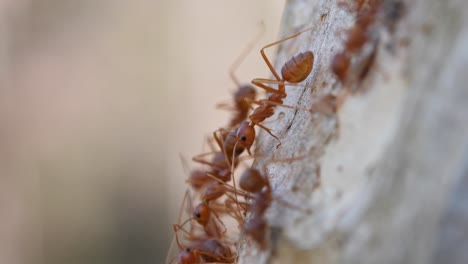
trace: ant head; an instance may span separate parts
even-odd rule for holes
[[[254,140],[255,140],[256,134],[254,127],[247,122],[245,120],[240,126],[237,131],[236,136],[240,145],[244,146],[250,154],[250,149],[253,144]]]
[[[228,156],[229,161],[232,162],[232,155],[235,150],[235,156],[239,156],[245,149],[244,145],[239,144],[235,144],[238,142],[237,137],[237,129],[233,129],[225,138],[224,143],[224,147]]]
[[[208,223],[210,216],[210,210],[207,204],[203,203],[200,203],[200,204],[196,206],[193,212],[194,217],[196,221],[200,224],[204,226],[205,225]]]
[[[256,193],[262,190],[265,185],[265,182],[259,171],[255,169],[250,168],[246,170],[245,170],[241,177],[239,181],[239,187],[248,192],[255,193]]]

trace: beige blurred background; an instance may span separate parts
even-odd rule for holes
[[[183,1],[41,0],[0,0],[0,264],[33,263],[163,263],[172,235],[171,226],[176,219],[185,188],[183,170],[179,160],[179,152],[188,158],[203,151],[203,137],[227,122],[227,113],[215,109],[214,104],[228,99],[234,87],[228,76],[228,67],[258,32],[260,20],[266,24],[266,34],[238,71],[239,79],[249,82],[254,77],[268,76],[268,71],[258,53],[260,45],[276,40],[284,1],[212,0]]]

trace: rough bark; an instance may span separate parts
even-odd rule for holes
[[[247,239],[242,240],[239,263],[466,263],[468,259],[467,247],[468,241],[468,136],[468,73],[468,2],[428,0],[404,1],[400,20],[394,14],[396,0],[388,0],[383,3],[381,15],[375,29],[378,35],[376,59],[364,81],[358,85],[359,92],[346,96],[336,115],[278,108],[276,121],[267,124],[281,139],[282,145],[277,149],[275,140],[266,133],[260,133],[257,143],[257,153],[264,154],[254,162],[258,168],[266,167],[276,196],[296,205],[314,210],[312,215],[274,201],[267,214],[270,229],[267,250],[259,250]],[[315,55],[314,70],[305,82],[306,88],[288,87],[287,105],[297,105],[301,108],[311,108],[321,95],[341,92],[344,88],[330,70],[331,59],[342,47],[344,37],[342,33],[354,23],[354,16],[335,1],[321,0],[289,0],[286,6],[282,24],[282,35],[286,36],[300,29],[316,25],[316,29],[280,45],[275,64],[279,70],[287,59],[301,51],[312,50]],[[297,161],[282,162],[283,159],[303,155],[308,157]],[[319,172],[321,176],[321,186],[315,190]]]

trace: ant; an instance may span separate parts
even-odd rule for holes
[[[251,194],[250,196],[253,200],[248,209],[250,216],[248,220],[244,224],[244,232],[249,236],[251,236],[253,240],[257,242],[261,249],[265,249],[266,246],[265,241],[265,236],[268,226],[264,214],[273,200],[281,203],[286,206],[300,210],[304,210],[293,205],[277,197],[273,197],[271,185],[267,177],[265,164],[263,167],[263,175],[256,169],[251,168],[246,170],[241,176],[239,181],[239,185],[241,189]],[[308,214],[312,213],[309,209],[304,211]]]
[[[250,217],[244,224],[244,233],[249,236],[259,245],[262,250],[266,248],[265,237],[268,226],[264,214],[274,199],[290,207],[297,208],[297,207],[291,205],[287,202],[277,198],[274,198],[272,194],[272,188],[268,179],[266,176],[266,169],[264,166],[264,176],[257,170],[252,168],[247,170],[241,175],[239,183],[240,188],[252,194],[253,198],[253,202],[250,204],[249,209]],[[310,211],[306,212],[310,214]]]
[[[177,264],[185,264],[206,263],[201,261],[207,261],[207,263],[233,263],[237,257],[237,255],[233,254],[228,244],[219,241],[221,240],[206,238],[189,238],[190,242],[190,246],[183,246],[179,241],[177,233],[179,230],[183,230],[185,233],[190,233],[181,227],[174,225],[174,229],[176,242],[178,246],[181,251],[177,257]],[[176,259],[171,259],[169,255],[166,260],[166,263],[171,263]]]
[[[176,244],[181,251],[178,255],[177,259],[177,263],[202,263],[202,261],[212,262],[233,263],[237,256],[233,254],[228,243],[224,241],[224,237],[221,235],[215,238],[210,234],[204,229],[205,233],[196,235],[195,230],[191,227],[188,231],[183,227],[193,219],[192,217],[181,224],[174,224],[173,226],[175,235],[175,239],[173,241],[166,260],[166,263],[172,263],[175,259],[171,253],[175,248]],[[184,201],[179,214],[179,220],[182,215],[182,209],[185,203],[189,207],[192,205],[190,193],[187,191],[184,198]],[[197,206],[194,210],[194,214],[203,214],[203,217],[206,221],[206,209]],[[186,235],[184,244],[189,246],[183,246],[179,240],[178,231],[183,231]],[[209,221],[208,219],[204,225],[208,225]],[[189,210],[190,208],[185,208]]]
[[[227,231],[224,230],[221,235],[218,226],[212,217],[213,216],[221,223],[218,213],[225,213],[229,214],[240,223],[243,218],[241,213],[236,214],[236,211],[225,210],[231,208],[230,203],[236,203],[239,209],[242,207],[245,211],[246,204],[239,202],[237,196],[241,196],[245,198],[249,197],[248,193],[238,190],[215,177],[215,176],[208,174],[211,177],[215,180],[207,186],[201,198],[201,202],[197,205],[193,211],[193,218],[186,220],[189,221],[193,219],[198,223],[204,227],[205,232],[211,236],[220,237]],[[215,202],[218,199],[224,195],[226,196],[226,207]],[[234,193],[235,197],[232,197],[231,193]]]
[[[259,244],[262,249],[265,249],[265,243],[264,239],[267,227],[266,221],[262,215],[272,202],[272,189],[268,179],[263,177],[257,169],[248,169],[241,175],[239,183],[240,188],[253,194],[253,201],[249,209],[250,217],[244,224],[244,232],[251,237]]]
[[[369,28],[374,22],[376,17],[380,1],[372,0],[355,0],[356,10],[356,20],[354,24],[347,32],[347,38],[344,44],[344,49],[340,52],[334,55],[331,62],[331,70],[342,84],[346,84],[352,56],[358,54],[363,49],[364,45],[371,40]],[[358,69],[357,80],[362,81],[367,74],[374,59],[375,59],[376,49],[376,45],[374,45],[373,50],[362,61],[363,66]]]
[[[238,144],[235,135],[237,128],[233,128],[232,130],[228,130],[220,129],[213,132],[213,137],[221,149],[220,151],[215,151],[213,146],[209,145],[212,147],[212,151],[210,152],[197,155],[192,158],[193,161],[210,167],[210,171],[198,170],[192,171],[187,182],[191,184],[197,190],[204,186],[212,181],[212,177],[210,177],[206,174],[210,174],[216,178],[225,182],[231,181],[231,167],[237,167],[239,160],[234,158],[238,156],[246,149],[242,144]],[[213,155],[211,161],[206,161],[203,157],[209,155]],[[217,132],[222,132],[219,136]],[[227,154],[233,153],[232,156]]]
[[[297,85],[308,77],[313,68],[314,59],[314,55],[312,51],[302,52],[291,58],[284,64],[281,70],[281,78],[277,73],[265,53],[265,49],[281,43],[285,41],[296,37],[315,28],[314,26],[267,45],[262,48],[260,52],[262,57],[276,80],[258,78],[252,79],[252,84],[263,89],[269,93],[268,98],[257,101],[250,101],[250,103],[254,103],[259,105],[249,117],[250,122],[243,121],[240,126],[236,134],[237,139],[241,141],[243,146],[249,150],[255,138],[255,133],[254,126],[257,125],[273,137],[279,142],[277,148],[282,144],[278,137],[272,133],[270,129],[264,126],[260,123],[274,114],[274,108],[277,106],[296,109],[298,107],[289,106],[283,104],[283,100],[287,95],[285,89],[286,85]],[[266,84],[278,84],[278,89],[272,88]]]

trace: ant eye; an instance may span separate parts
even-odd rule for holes
[[[190,248],[186,248],[186,252],[190,252],[192,250]]]
[[[196,218],[200,218],[201,216],[201,214],[199,213],[197,213],[195,214]]]
[[[247,140],[246,136],[242,136],[241,139],[241,140],[245,142]]]

